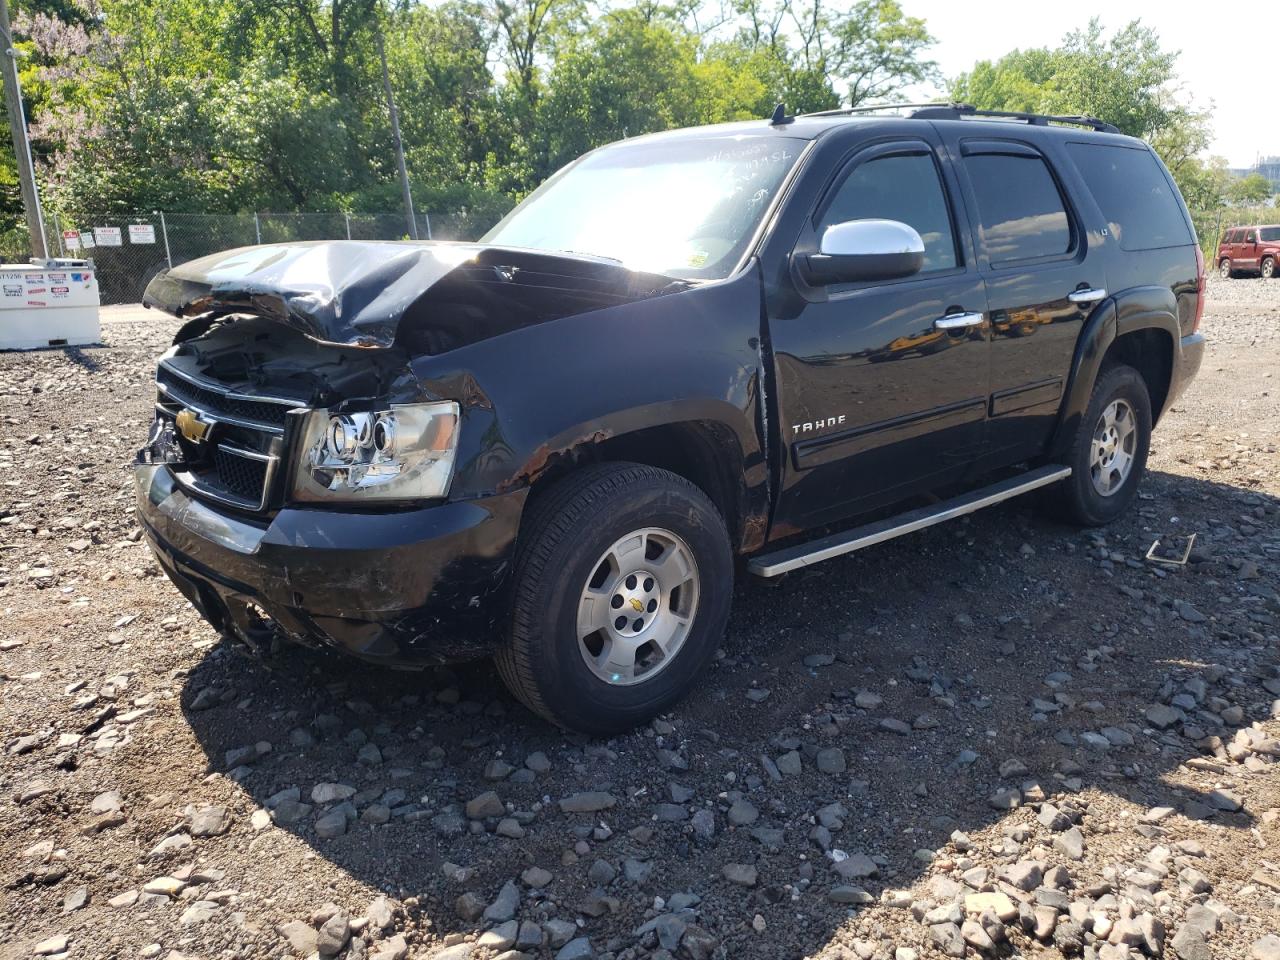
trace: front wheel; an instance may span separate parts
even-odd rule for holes
[[[1106,368],[1100,375],[1068,452],[1067,463],[1073,468],[1072,475],[1051,489],[1048,495],[1053,511],[1069,521],[1085,526],[1101,526],[1118,518],[1132,503],[1145,468],[1153,423],[1146,383],[1135,369],[1124,364]]]
[[[1233,276],[1233,272],[1231,266],[1231,262],[1229,258],[1224,258],[1220,261],[1219,268],[1220,275],[1222,279],[1231,279]]]
[[[1276,260],[1272,257],[1265,257],[1261,263],[1261,275],[1263,279],[1271,279],[1275,276],[1276,270]]]
[[[511,627],[506,641],[495,656],[499,672],[514,695],[535,712],[560,726],[591,734],[606,735],[626,730],[667,709],[687,692],[714,653],[727,621],[733,585],[732,556],[724,520],[706,495],[692,483],[668,471],[638,464],[612,463],[588,467],[564,479],[534,501],[521,532]]]

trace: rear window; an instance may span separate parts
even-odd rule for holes
[[[989,258],[994,263],[1025,260],[1066,254],[1072,246],[1071,228],[1062,198],[1053,177],[1044,161],[1040,157],[991,153],[965,156],[964,164],[976,196],[983,236]]]
[[[1259,236],[1262,241],[1267,242],[1271,242],[1280,241],[1280,227],[1264,227],[1259,229]]]
[[[1193,241],[1174,189],[1153,155],[1147,150],[1098,144],[1070,143],[1068,149],[1119,244],[1124,250],[1144,250],[1189,244]]]

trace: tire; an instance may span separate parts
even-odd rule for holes
[[[731,603],[734,569],[728,534],[723,519],[708,497],[692,483],[667,471],[639,464],[611,463],[591,466],[566,477],[531,504],[522,529],[517,553],[512,616],[508,637],[495,656],[498,671],[513,694],[534,712],[561,727],[596,735],[612,735],[649,720],[682,698],[711,659],[724,631]],[[655,639],[667,636],[666,655]],[[629,673],[627,650],[634,651]]]
[[[1223,258],[1219,264],[1219,271],[1222,279],[1229,279],[1233,278],[1234,274],[1231,268],[1231,261],[1227,258]]]
[[[1275,277],[1276,269],[1276,260],[1272,257],[1265,257],[1261,263],[1260,274],[1263,279],[1271,279]]]
[[[1126,365],[1115,365],[1104,369],[1096,382],[1086,411],[1069,448],[1066,463],[1073,468],[1072,475],[1050,490],[1048,500],[1051,511],[1064,520],[1087,527],[1100,526],[1112,522],[1125,512],[1133,501],[1144,472],[1150,444],[1152,416],[1149,396],[1144,380],[1136,370]],[[1111,416],[1116,435],[1124,435],[1117,443],[1106,430],[1106,416]],[[1122,425],[1127,418],[1131,424],[1131,432],[1126,434]],[[1128,455],[1127,467],[1121,468],[1120,454]]]

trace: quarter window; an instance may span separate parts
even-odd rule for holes
[[[976,197],[983,238],[989,258],[994,263],[1025,260],[1066,254],[1072,247],[1072,231],[1061,194],[1045,162],[1040,157],[1008,154],[975,154],[964,157],[964,163]]]
[[[950,269],[957,265],[956,247],[949,210],[935,163],[930,154],[899,154],[875,158],[859,164],[844,180],[824,212],[818,225],[819,236],[828,226],[852,220],[869,219],[886,219],[899,221],[913,227],[923,239],[925,251],[922,273]]]
[[[1156,158],[1147,150],[1093,143],[1070,143],[1067,148],[1121,248],[1127,250],[1143,250],[1190,244],[1193,240],[1174,190]]]

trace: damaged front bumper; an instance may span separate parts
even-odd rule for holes
[[[505,615],[516,533],[527,490],[487,498],[377,513],[323,509],[280,509],[271,520],[248,521],[214,508],[185,491],[165,465],[138,463],[134,467],[136,508],[143,532],[164,572],[215,628],[253,642],[275,627],[297,642],[334,647],[365,659],[395,666],[424,666],[490,655],[499,639]]]

